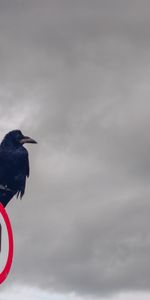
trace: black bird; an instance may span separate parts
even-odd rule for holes
[[[20,130],[13,130],[6,134],[0,145],[0,201],[3,205],[5,207],[12,198],[15,195],[20,198],[24,195],[26,183],[26,177],[29,177],[29,166],[28,151],[23,146],[24,143],[38,143],[28,136],[24,136]]]

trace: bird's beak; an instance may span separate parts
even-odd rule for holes
[[[33,139],[27,136],[24,136],[20,141],[21,144],[27,143],[31,143],[36,144],[38,143]]]

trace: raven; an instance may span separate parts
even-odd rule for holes
[[[29,164],[28,151],[23,146],[24,143],[38,143],[28,136],[24,136],[20,130],[13,130],[6,134],[0,145],[0,203],[5,207],[12,198],[15,195],[21,199],[24,194],[25,190],[26,182],[26,177],[29,177]]]

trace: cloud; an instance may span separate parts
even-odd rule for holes
[[[15,299],[16,300],[20,299],[20,298],[24,300],[24,299],[35,300],[35,299],[42,300],[81,300],[85,299],[74,294],[60,294],[46,291],[35,287],[23,286],[14,285],[13,287],[10,287],[0,294],[0,299],[5,300],[11,300]],[[124,299],[130,300],[134,300],[134,299],[138,300],[142,299],[144,300],[148,300],[149,298],[149,293],[136,293],[132,292],[134,293],[120,293],[120,294],[109,297],[110,300],[126,300]],[[98,299],[103,300],[109,299],[106,297],[101,297]],[[88,297],[89,300],[94,299]]]
[[[7,300],[13,299],[17,300],[21,299],[20,298],[24,300],[24,299],[35,300],[35,299],[42,300],[66,300],[64,299],[71,300],[81,300],[83,299],[79,297],[72,294],[68,295],[58,294],[54,293],[50,293],[46,291],[42,290],[38,288],[26,286],[20,286],[14,285],[16,286],[10,287],[11,288],[5,290],[5,292],[2,292],[0,296],[0,299]]]
[[[6,1],[0,2],[0,41],[2,54],[0,58],[1,72],[0,97],[1,105],[0,118],[1,138],[8,130],[18,127],[24,132],[39,141],[37,147],[29,146],[31,169],[31,175],[28,181],[26,193],[22,201],[14,199],[7,209],[11,219],[15,238],[15,255],[12,269],[5,287],[11,283],[36,286],[62,293],[75,293],[81,296],[100,297],[123,291],[149,290],[149,254],[150,250],[149,231],[149,199],[150,193],[149,184],[150,174],[149,153],[150,147],[149,138],[150,112],[149,95],[149,64],[150,60],[149,49],[149,2],[131,1],[105,1],[42,1],[16,1],[10,4]]]

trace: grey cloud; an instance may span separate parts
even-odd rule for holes
[[[0,113],[1,136],[13,126],[18,127],[38,140],[39,144],[35,147],[30,147],[31,175],[28,182],[26,194],[21,202],[14,199],[8,207],[13,226],[15,241],[15,256],[12,270],[8,280],[4,287],[11,282],[35,285],[50,289],[94,296],[132,290],[149,290],[149,207],[149,183],[150,175],[149,152],[149,113],[150,109],[149,98],[149,64],[150,60],[149,49],[149,1],[100,1],[11,1],[0,1],[0,45],[1,50],[0,95],[1,106]]]

